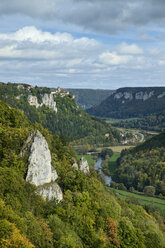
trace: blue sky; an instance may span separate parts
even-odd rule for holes
[[[165,6],[165,0],[64,0],[35,0],[31,1],[21,0],[6,0],[0,2],[0,73],[2,82],[13,82],[26,83],[39,86],[56,87],[59,85],[66,88],[90,88],[115,89],[120,87],[151,86],[165,86]]]

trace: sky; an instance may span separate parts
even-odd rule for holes
[[[23,0],[0,0],[0,82],[27,83],[33,85],[50,87],[79,88],[108,89],[116,89],[122,87],[130,87],[165,86],[165,0],[35,0],[31,1]]]

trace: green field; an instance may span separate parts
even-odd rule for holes
[[[115,192],[124,197],[133,197],[139,200],[139,203],[143,205],[149,205],[160,208],[160,209],[165,210],[165,200],[159,198],[146,196],[145,195],[141,195],[133,193],[126,191],[114,189],[115,191]]]
[[[80,159],[82,157],[84,157],[87,161],[89,165],[89,166],[93,166],[95,163],[95,162],[92,155],[77,155],[77,158]]]
[[[112,175],[113,175],[116,169],[117,164],[117,160],[120,156],[120,153],[114,152],[112,156],[110,157],[109,162],[109,167],[108,167],[111,174]]]

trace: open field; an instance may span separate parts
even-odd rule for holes
[[[109,164],[108,168],[111,174],[112,175],[113,175],[116,169],[117,164],[117,160],[120,156],[120,153],[115,152],[112,156],[112,158],[111,156],[109,160]]]
[[[141,129],[129,128],[119,127],[115,127],[118,129],[122,131],[126,131],[127,130],[131,132],[131,131],[139,133],[140,132],[147,133],[145,134],[155,135],[159,133],[160,132],[145,130]]]
[[[122,150],[125,149],[133,148],[135,146],[130,146],[123,145],[119,146],[114,146],[106,147],[112,149],[113,152],[116,153],[121,153]]]
[[[103,117],[105,118],[100,118],[102,119],[108,123],[116,123],[122,121],[126,121],[137,120],[141,118],[135,118],[137,117],[133,118],[119,119],[111,118],[107,118]]]
[[[160,209],[165,210],[165,200],[159,198],[146,196],[144,195],[137,194],[126,191],[114,189],[115,192],[124,197],[133,197],[139,200],[142,205],[149,205],[160,208]]]

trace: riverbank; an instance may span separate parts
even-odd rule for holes
[[[102,170],[102,165],[103,159],[100,157],[99,156],[94,167],[95,170],[102,173],[103,177],[102,179],[105,180],[105,184],[108,186],[110,186],[112,180],[111,176],[106,175]]]

